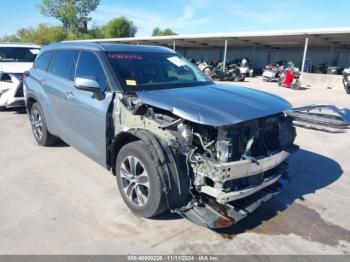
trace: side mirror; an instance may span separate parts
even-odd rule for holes
[[[99,83],[96,80],[88,78],[76,77],[74,84],[75,88],[79,89],[80,90],[94,93],[97,99],[99,100],[103,100],[105,97],[105,95],[100,89]]]

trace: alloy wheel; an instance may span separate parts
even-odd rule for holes
[[[43,125],[42,118],[39,111],[37,109],[33,109],[31,113],[31,122],[34,134],[37,139],[37,140],[41,140],[43,136]]]
[[[133,156],[128,156],[123,160],[121,165],[120,174],[121,184],[124,192],[127,197],[134,205],[139,206],[143,206],[147,203],[149,195],[149,188],[150,190],[149,181],[149,176],[144,166],[140,160]]]

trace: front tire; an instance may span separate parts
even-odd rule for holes
[[[44,115],[42,110],[38,103],[34,103],[30,111],[30,120],[33,134],[36,141],[39,145],[44,146],[48,146],[53,144],[57,142],[58,138],[49,133],[46,123]]]
[[[117,157],[116,164],[116,177],[120,193],[125,203],[132,212],[139,216],[149,218],[159,215],[167,209],[166,200],[163,190],[163,186],[161,182],[160,175],[157,168],[159,161],[151,152],[152,148],[148,148],[142,141],[137,141],[125,145],[120,151]]]

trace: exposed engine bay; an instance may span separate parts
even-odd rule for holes
[[[297,150],[297,146],[293,145],[296,135],[293,125],[292,118],[283,112],[269,116],[242,122],[234,125],[216,127],[195,123],[182,118],[164,110],[138,102],[137,96],[122,96],[119,110],[130,112],[128,116],[116,122],[119,129],[126,131],[130,129],[140,128],[147,129],[157,136],[165,140],[170,147],[175,149],[186,157],[187,174],[179,174],[190,176],[190,190],[192,198],[187,205],[174,210],[195,223],[212,228],[227,227],[239,221],[257,208],[260,204],[279,192],[281,181],[288,179],[286,169],[286,160],[290,153]],[[124,111],[120,116],[127,115]]]

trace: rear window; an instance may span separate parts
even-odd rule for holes
[[[0,47],[0,62],[34,62],[35,59],[37,54],[39,53],[39,49],[38,48],[34,48],[14,47]]]
[[[58,76],[71,80],[73,80],[74,76],[74,71],[76,62],[78,57],[79,51],[73,50],[56,50],[53,60],[50,72]]]
[[[46,71],[48,68],[53,52],[52,51],[49,51],[45,52],[38,57],[36,61],[36,67],[39,69]]]

